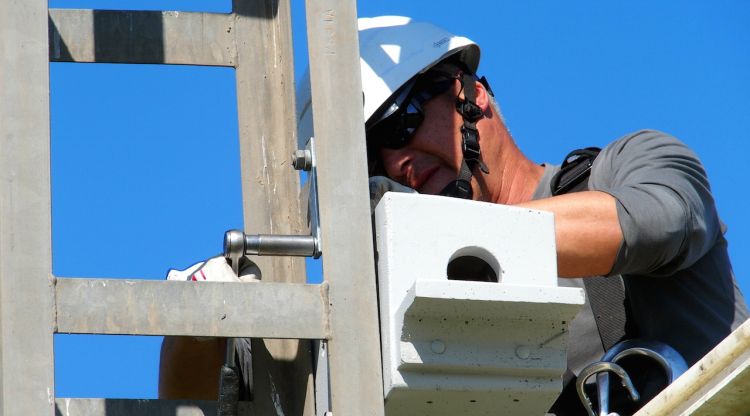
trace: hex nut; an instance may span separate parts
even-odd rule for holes
[[[299,149],[294,152],[292,156],[292,165],[296,170],[300,170],[309,171],[312,166],[312,156],[310,150],[305,150]]]

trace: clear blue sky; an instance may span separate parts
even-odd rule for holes
[[[643,128],[656,128],[676,135],[698,151],[708,171],[722,219],[729,225],[728,237],[736,275],[744,292],[750,293],[750,224],[745,207],[746,158],[750,151],[750,3],[743,1],[642,1],[620,2],[578,1],[495,1],[473,2],[473,9],[454,1],[381,1],[359,2],[359,16],[398,14],[432,21],[478,42],[482,48],[480,72],[489,78],[515,139],[534,161],[558,163],[567,151],[581,146],[602,146],[626,133]],[[58,276],[162,279],[168,267],[182,267],[219,253],[223,231],[242,226],[236,110],[233,69],[177,66],[65,64],[51,64],[53,211],[53,272]],[[55,339],[57,397],[156,397],[159,337],[57,335]],[[230,0],[50,0],[50,7],[228,12]],[[300,75],[307,62],[303,1],[293,0],[296,76]],[[310,277],[320,279],[317,270]]]

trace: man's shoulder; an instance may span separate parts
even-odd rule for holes
[[[686,144],[670,134],[658,130],[650,129],[644,129],[626,134],[608,144],[602,151],[608,151],[615,150],[619,153],[624,151],[645,150],[651,150],[658,149],[665,146],[681,146],[687,148]]]
[[[697,156],[686,143],[671,135],[661,131],[649,129],[644,129],[627,134],[613,141],[604,147],[598,157],[596,163],[600,165],[605,165],[612,169],[621,164],[641,164],[649,160],[654,161],[678,158],[679,159],[698,160]]]
[[[672,135],[656,130],[640,130],[625,135],[615,140],[604,147],[594,162],[591,172],[590,189],[603,190],[618,186],[633,186],[651,182],[657,179],[666,183],[683,180],[689,176],[701,182],[706,182],[705,170],[695,152],[685,143]]]

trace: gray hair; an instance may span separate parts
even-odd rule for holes
[[[488,93],[491,107],[493,111],[499,118],[502,123],[507,126],[499,105],[496,100],[494,96],[494,95]]]

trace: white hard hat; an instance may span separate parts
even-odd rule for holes
[[[454,55],[471,73],[476,73],[479,63],[479,46],[467,38],[455,35],[430,23],[414,21],[408,17],[394,16],[381,16],[379,17],[358,19],[360,60],[364,105],[364,118],[366,122],[399,88],[416,75],[424,72],[439,62]],[[313,135],[310,81],[308,68],[297,88],[297,101],[298,142],[302,148],[307,140]]]

